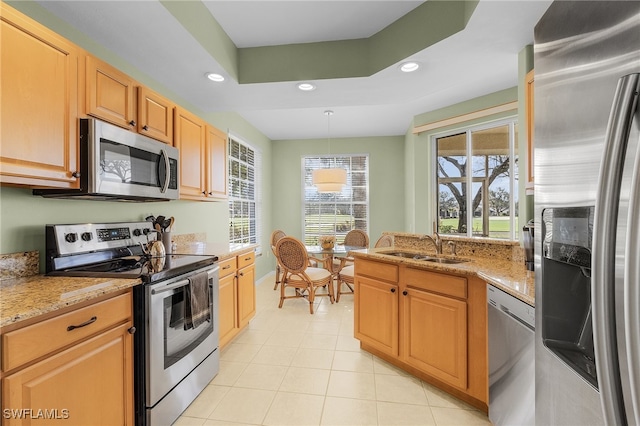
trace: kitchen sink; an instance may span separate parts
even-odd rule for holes
[[[420,259],[425,261],[430,262],[445,264],[455,264],[468,262],[469,261],[465,259],[453,258],[447,258],[431,257],[427,256],[426,258]]]
[[[395,251],[397,252],[381,253],[382,254],[411,259],[444,264],[455,264],[468,262],[470,260],[464,259],[443,257],[424,255],[409,252]]]

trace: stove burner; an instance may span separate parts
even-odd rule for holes
[[[145,256],[127,257],[117,259],[87,267],[82,269],[88,272],[110,272],[114,273],[138,270],[142,271],[148,260],[146,254]]]

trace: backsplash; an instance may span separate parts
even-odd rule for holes
[[[39,273],[39,251],[31,251],[29,252],[23,252],[0,255],[0,280],[33,276]]]
[[[515,241],[500,240],[484,238],[475,238],[441,235],[443,246],[443,253],[448,254],[451,252],[447,242],[451,241],[456,244],[456,252],[458,256],[465,257],[469,257],[473,256],[487,258],[498,258],[502,260],[506,260],[524,263],[524,251],[519,242]],[[418,250],[428,252],[435,252],[435,248],[433,242],[422,235],[405,233],[398,233],[384,232],[394,237],[394,246],[397,248],[402,248]]]

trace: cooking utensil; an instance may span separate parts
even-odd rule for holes
[[[168,227],[169,231],[172,231],[173,225],[175,221],[174,217],[173,216],[169,218],[169,223]]]

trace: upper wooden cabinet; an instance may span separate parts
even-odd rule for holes
[[[144,86],[138,86],[137,118],[137,131],[140,133],[171,145],[173,145],[173,118],[174,104]]]
[[[108,64],[92,56],[86,56],[86,114],[147,136],[168,144],[173,145],[173,115],[174,103],[147,88],[139,85],[130,77]]]
[[[207,197],[212,198],[223,199],[227,198],[227,135],[223,132],[209,125],[208,124],[206,135],[207,139],[206,154],[208,162],[207,173]]]
[[[76,46],[1,2],[0,7],[0,69],[2,93],[0,104],[2,113],[0,127],[0,183],[46,187],[77,188],[80,182],[73,176],[78,170],[78,133],[77,126],[78,104],[78,72],[79,50]]]
[[[205,122],[198,117],[183,109],[178,107],[175,111],[174,143],[176,148],[180,150],[180,198],[201,200],[206,198],[205,182],[206,176],[205,164],[206,128]]]
[[[135,81],[115,68],[91,56],[86,56],[86,113],[124,128],[136,130],[134,102],[135,98]]]
[[[227,192],[227,177],[226,134],[219,130],[207,124],[198,117],[179,107],[175,107],[174,144],[180,151],[180,199],[190,199],[204,201],[213,201],[226,198]]]
[[[526,184],[527,188],[533,188],[534,180],[534,70],[530,70],[526,75],[525,80],[525,99],[527,143],[527,177]]]

